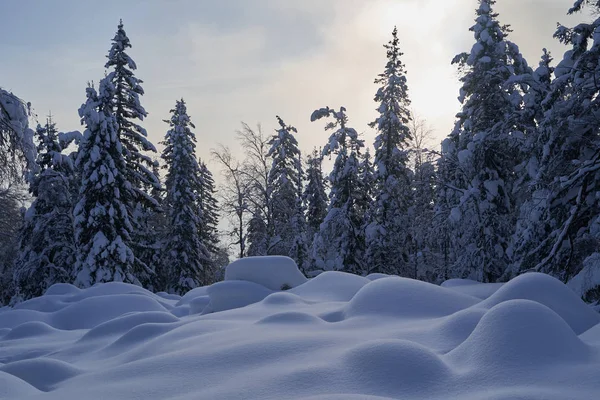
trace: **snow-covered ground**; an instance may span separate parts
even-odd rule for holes
[[[196,288],[182,297],[151,293],[138,287],[119,283],[102,284],[83,291],[65,283],[51,287],[46,295],[0,311],[0,399],[180,399],[424,399],[597,399],[600,395],[600,316],[558,280],[542,274],[525,274],[504,285],[451,280],[441,286],[395,277],[372,276],[365,278],[331,271],[305,282],[285,260],[262,260],[236,264],[227,274],[229,280],[206,288]],[[287,272],[272,273],[278,262]],[[285,284],[293,289],[282,291],[273,290]]]

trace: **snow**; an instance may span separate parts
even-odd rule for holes
[[[282,290],[285,288],[292,288],[308,281],[299,270],[296,264],[291,258],[283,256],[259,256],[239,259],[227,266],[225,274],[225,281],[234,280],[240,280],[252,282],[259,284],[271,290]]]
[[[156,294],[127,283],[103,283],[84,290],[65,284],[52,285],[45,295],[0,311],[0,399],[179,399],[451,399],[593,399],[600,390],[600,315],[579,299],[570,288],[550,276],[534,273],[524,274],[504,284],[484,284],[469,280],[453,279],[439,286],[414,280],[377,274],[366,278],[341,272],[325,272],[308,281],[294,282],[297,269],[288,259],[278,257],[236,262],[227,270],[228,280],[192,290],[183,296]],[[295,287],[285,291],[278,290],[283,281]]]

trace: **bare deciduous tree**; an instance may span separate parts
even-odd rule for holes
[[[227,147],[220,145],[217,149],[213,149],[211,153],[214,159],[222,165],[222,174],[224,181],[220,191],[221,203],[225,214],[229,216],[231,229],[228,233],[234,240],[231,244],[238,247],[238,258],[244,258],[246,250],[246,238],[247,236],[245,227],[247,220],[248,209],[247,198],[247,186],[244,180],[243,165],[231,155],[231,150]]]

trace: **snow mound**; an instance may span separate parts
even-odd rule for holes
[[[386,274],[380,273],[374,273],[367,275],[366,278],[371,281],[384,278],[390,277],[391,276]]]
[[[45,292],[45,296],[60,295],[67,295],[80,293],[82,290],[73,285],[66,283],[58,283],[49,287]]]
[[[556,312],[560,317],[566,321],[576,334],[580,334],[600,322],[600,314],[596,313],[565,285],[558,280],[548,275],[539,273],[526,273],[515,278],[505,284],[486,300],[480,304],[484,307],[490,308],[505,301],[516,299],[523,299],[535,301],[546,306]]]
[[[163,312],[136,312],[134,313],[126,314],[97,325],[88,331],[79,341],[86,341],[98,338],[106,338],[107,336],[118,335],[125,333],[133,328],[143,324],[156,323],[161,323],[165,324],[179,322],[178,318],[169,313]]]
[[[482,299],[486,299],[496,292],[498,289],[504,285],[504,283],[490,283],[486,284],[470,280],[464,279],[451,279],[446,281],[441,284],[442,287],[449,288],[458,292]]]
[[[358,291],[370,281],[369,279],[352,274],[334,271],[327,271],[320,274],[314,278],[303,284],[290,290],[290,292],[307,299],[318,301],[348,301],[353,298]]]
[[[581,341],[566,322],[556,313],[544,305],[528,300],[509,300],[494,307],[485,314],[469,338],[454,350],[448,354],[450,360],[465,367],[474,368],[487,368],[491,366],[513,367],[525,364],[532,366],[540,366],[560,362],[585,362],[590,356],[588,347]]]
[[[16,340],[20,339],[29,338],[51,334],[58,331],[45,323],[40,321],[31,321],[22,324],[9,331],[9,333],[4,336],[2,340]]]
[[[246,280],[230,280],[193,290],[183,296],[157,295],[128,284],[105,284],[82,290],[55,284],[46,295],[0,311],[0,399],[36,400],[99,399],[191,400],[196,399],[380,399],[442,400],[451,399],[595,399],[600,391],[600,324],[597,315],[562,283],[539,274],[524,275],[502,286],[454,280],[441,286],[395,277],[372,279],[330,271],[286,291],[271,290],[262,283]]]
[[[53,359],[43,358],[24,360],[15,362],[0,366],[0,370],[19,378],[41,391],[49,391],[57,384],[80,374],[81,370],[65,362]]]
[[[323,320],[313,315],[305,313],[299,312],[292,312],[284,312],[276,314],[271,315],[258,321],[257,320],[257,324],[308,324],[323,323]]]
[[[279,290],[283,290],[295,287],[307,282],[307,278],[301,273],[296,264],[291,258],[282,256],[265,256],[263,257],[248,257],[239,259],[233,262],[226,267],[225,276],[225,281],[234,280],[239,280],[253,282],[261,285],[273,291]]]
[[[39,391],[35,388],[23,380],[11,374],[2,371],[0,366],[0,399],[22,399],[39,393]]]
[[[386,279],[380,279],[373,281],[366,285],[354,296],[345,309],[345,313],[347,317],[370,315],[374,314],[391,316],[420,318],[425,317],[438,317],[448,315],[477,303],[477,299],[428,283],[405,278],[391,277]]]
[[[352,381],[360,382],[364,386],[368,387],[374,394],[385,395],[392,395],[400,391],[404,393],[418,393],[423,394],[444,383],[450,377],[451,372],[442,359],[425,347],[409,341],[407,340],[383,340],[371,341],[351,348],[344,356],[345,369]]]
[[[215,283],[208,288],[208,293],[210,301],[203,312],[204,314],[217,312],[239,308],[255,303],[259,302],[274,292],[261,285],[250,281],[234,280],[232,281],[226,281]]]
[[[282,306],[291,306],[299,304],[307,304],[307,301],[295,294],[287,292],[276,292],[267,296],[262,302],[263,305]]]

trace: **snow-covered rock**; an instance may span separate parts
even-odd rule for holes
[[[225,281],[234,280],[239,280],[257,283],[271,290],[284,290],[292,288],[307,282],[307,278],[301,273],[296,264],[291,258],[283,256],[263,256],[259,257],[248,257],[236,260],[226,267],[225,276]]]

